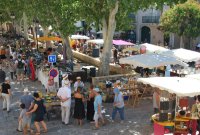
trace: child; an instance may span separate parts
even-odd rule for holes
[[[27,130],[31,128],[30,127],[31,120],[30,116],[27,116],[26,114],[27,110],[25,108],[25,104],[22,103],[20,106],[21,108],[22,109],[18,120],[19,120],[19,124],[21,121],[23,133],[25,135],[27,135]]]

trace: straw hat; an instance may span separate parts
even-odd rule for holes
[[[80,76],[75,78],[78,80],[81,80],[81,77]]]
[[[64,79],[68,78],[68,74],[63,74],[62,77]]]

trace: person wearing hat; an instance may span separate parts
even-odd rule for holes
[[[6,76],[5,81],[1,86],[1,91],[3,99],[3,110],[7,110],[8,114],[10,111],[10,104],[11,90],[10,81],[8,76],[7,78]]]
[[[114,90],[113,91],[115,95],[114,100],[113,107],[112,118],[112,122],[114,122],[115,118],[117,112],[119,112],[121,121],[122,124],[124,120],[124,103],[123,94],[122,94],[117,86],[117,83],[115,83],[114,86]]]
[[[31,95],[29,95],[29,91],[28,88],[24,88],[24,92],[23,90],[24,94],[24,95],[20,97],[20,101],[22,105],[23,103],[25,105],[25,109],[28,111],[31,110],[34,104],[34,97]],[[19,121],[18,126],[18,128],[16,129],[18,132],[22,132],[22,121]],[[30,128],[30,124],[32,123],[29,123],[28,126],[28,128]],[[31,120],[31,116],[30,114],[30,118]]]
[[[103,117],[102,114],[101,109],[102,111],[101,105],[102,107],[102,97],[99,92],[100,92],[100,89],[98,88],[94,88],[94,90],[93,90],[95,95],[94,106],[95,113],[94,114],[95,127],[92,129],[96,130],[99,129],[99,123],[98,122],[100,117],[104,126],[105,124],[105,122]]]
[[[70,82],[69,81],[65,81],[64,86],[63,86],[58,90],[57,95],[58,97],[61,101],[61,111],[62,123],[66,125],[70,124],[69,123],[70,112],[71,102],[71,90],[68,86]]]
[[[116,84],[119,90],[121,89],[121,81],[120,80],[116,80]]]
[[[62,77],[63,78],[62,83],[62,88],[65,84],[66,81],[68,83],[69,81],[69,86],[68,84],[69,88],[71,87],[71,83],[68,78],[68,74],[63,74]]]
[[[81,81],[81,77],[77,77],[76,80],[78,80],[74,83],[74,87],[75,91],[76,91],[78,87],[84,88],[82,87],[84,87],[84,83]]]

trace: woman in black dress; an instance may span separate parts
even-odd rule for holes
[[[46,133],[47,131],[47,127],[45,122],[44,121],[44,115],[46,110],[45,109],[43,101],[44,102],[41,98],[40,98],[38,93],[35,92],[33,95],[35,100],[33,109],[28,112],[27,111],[27,115],[29,115],[34,112],[35,116],[34,120],[34,124],[36,128],[37,132],[36,131],[36,135],[40,135],[40,128],[39,123],[41,123],[41,124],[44,129],[43,133]]]
[[[84,103],[82,102],[84,102],[84,98],[82,94],[81,93],[82,88],[80,87],[78,87],[76,93],[74,95],[75,101],[74,114],[74,118],[77,119],[78,125],[82,126],[82,121],[85,117]]]
[[[93,85],[91,85],[89,89],[89,98],[87,102],[87,120],[91,122],[95,121],[93,120],[94,114],[94,98],[95,96],[93,92]]]

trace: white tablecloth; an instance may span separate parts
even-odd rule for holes
[[[44,71],[43,73],[42,69],[38,69],[37,71],[37,75],[39,82],[40,80],[42,84],[45,88],[46,90],[48,81],[49,77],[49,73],[48,76]],[[54,81],[56,85],[55,85],[57,89],[59,86],[59,75],[57,75],[54,79]]]

